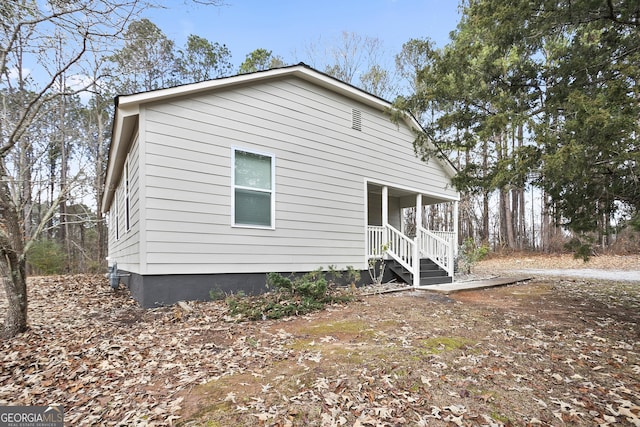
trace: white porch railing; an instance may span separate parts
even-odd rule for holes
[[[390,225],[387,225],[386,227],[388,241],[387,246],[387,253],[389,256],[397,261],[410,272],[415,273],[415,267],[417,263],[419,266],[419,259],[416,263],[416,243],[408,237]]]
[[[439,237],[448,242],[453,242],[455,237],[455,233],[454,232],[446,231],[436,231],[428,230],[430,233],[438,237]]]
[[[434,232],[427,230],[422,227],[418,227],[417,234],[417,240],[420,256],[424,256],[430,259],[446,271],[449,276],[453,276],[454,270],[454,233],[446,232]]]
[[[387,240],[385,237],[385,228],[382,226],[368,226],[367,231],[367,254],[369,259],[374,258],[382,258],[384,255],[384,248],[387,244]]]
[[[368,258],[380,258],[388,256],[396,260],[414,276],[414,286],[419,286],[420,268],[420,258],[425,257],[430,259],[446,271],[449,276],[453,276],[454,261],[455,232],[433,232],[418,226],[416,237],[412,240],[389,224],[385,226],[367,226],[367,249]]]

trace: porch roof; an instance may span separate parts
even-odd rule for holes
[[[425,192],[420,190],[407,187],[393,185],[384,183],[368,182],[367,185],[367,190],[369,193],[382,195],[382,188],[386,186],[388,190],[388,196],[396,198],[399,200],[401,208],[414,207],[416,206],[416,197],[418,194],[422,194],[422,206],[458,201],[460,197],[453,198],[447,195],[441,194],[436,194]]]

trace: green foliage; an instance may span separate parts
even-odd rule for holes
[[[332,265],[329,265],[327,274],[328,274],[330,280],[334,281],[335,282],[342,278],[343,273],[342,272],[342,271],[336,269],[336,266]]]
[[[489,247],[486,245],[477,245],[472,238],[467,238],[463,243],[459,253],[459,257],[458,259],[461,265],[458,266],[466,273],[470,275],[472,267],[487,256],[489,252]]]
[[[313,300],[322,300],[326,296],[327,290],[327,280],[323,277],[308,276],[310,277],[303,277],[303,279],[297,282],[293,289],[294,291],[294,295],[298,295],[303,298],[309,298]]]
[[[277,273],[268,273],[267,278],[267,286],[271,291],[260,296],[249,297],[239,294],[227,297],[226,302],[232,315],[251,320],[273,319],[302,314],[323,309],[328,304],[351,301],[354,297],[351,293],[344,291],[338,291],[332,286],[333,282],[328,282],[323,271],[319,269],[292,279]]]
[[[174,49],[175,43],[166,36],[159,27],[148,19],[144,18],[130,23],[124,34],[125,45],[108,58],[113,64],[114,83],[119,93],[130,93],[153,90],[166,87],[172,83],[171,76],[174,67],[175,55]],[[123,73],[119,70],[126,70],[128,73]]]
[[[213,301],[220,301],[225,299],[226,297],[225,293],[221,289],[216,287],[216,288],[211,289],[209,292],[210,299]]]
[[[581,258],[585,262],[587,262],[591,256],[593,252],[593,239],[587,236],[583,236],[579,237],[575,237],[565,244],[565,248],[570,251],[573,252],[576,259]]]
[[[349,284],[353,287],[355,287],[356,283],[360,281],[361,277],[361,274],[359,270],[357,270],[352,266],[347,266],[347,269],[345,273],[346,278]]]
[[[239,74],[250,73],[266,70],[273,68],[281,67],[285,65],[281,57],[272,55],[272,51],[260,48],[259,48],[246,55],[245,60],[240,64],[238,72]]]
[[[64,273],[66,257],[63,247],[58,242],[51,240],[44,239],[34,242],[27,255],[28,264],[34,274],[39,275],[54,275]]]
[[[640,210],[640,186],[638,182],[640,115],[640,60],[637,1],[599,2],[560,2],[544,0],[480,0],[461,3],[461,20],[448,45],[441,49],[433,49],[428,42],[417,40],[408,43],[406,57],[419,59],[416,75],[416,95],[402,100],[396,107],[410,110],[417,116],[429,110],[435,113],[425,120],[426,137],[415,138],[416,151],[423,159],[432,156],[440,149],[465,153],[466,159],[455,180],[456,188],[481,194],[507,188],[523,188],[529,173],[541,173],[541,179],[537,182],[552,199],[561,220],[571,229],[578,232],[599,231],[606,234],[606,225],[598,218],[614,216],[619,210]]]
[[[192,34],[188,38],[185,48],[178,51],[178,56],[176,60],[176,68],[182,80],[186,82],[198,82],[224,76],[231,73],[232,66],[230,62],[231,54],[227,47],[218,43],[213,43],[206,39]]]

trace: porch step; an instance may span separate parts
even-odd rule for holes
[[[425,258],[420,260],[420,286],[424,286],[440,284],[452,283],[452,277],[448,276],[446,271],[442,269],[430,259]],[[412,274],[408,271],[398,262],[392,259],[386,261],[389,269],[393,272],[395,276],[409,285],[413,285]]]

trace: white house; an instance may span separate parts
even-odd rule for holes
[[[459,201],[459,194],[450,183],[455,169],[447,162],[434,158],[422,163],[414,153],[413,142],[421,128],[412,116],[406,115],[397,122],[389,119],[390,103],[302,64],[119,97],[117,99],[102,209],[109,214],[109,263],[115,263],[134,296],[144,307],[173,303],[183,299],[207,299],[211,289],[261,291],[267,272],[306,272],[329,266],[367,270],[369,259],[383,255],[415,287],[438,281],[451,281],[453,274],[453,255],[457,240],[455,226],[447,233],[432,233],[419,227],[415,237],[403,235],[402,209],[438,203]],[[437,263],[444,277],[428,280],[425,264],[418,261],[428,257]]]

